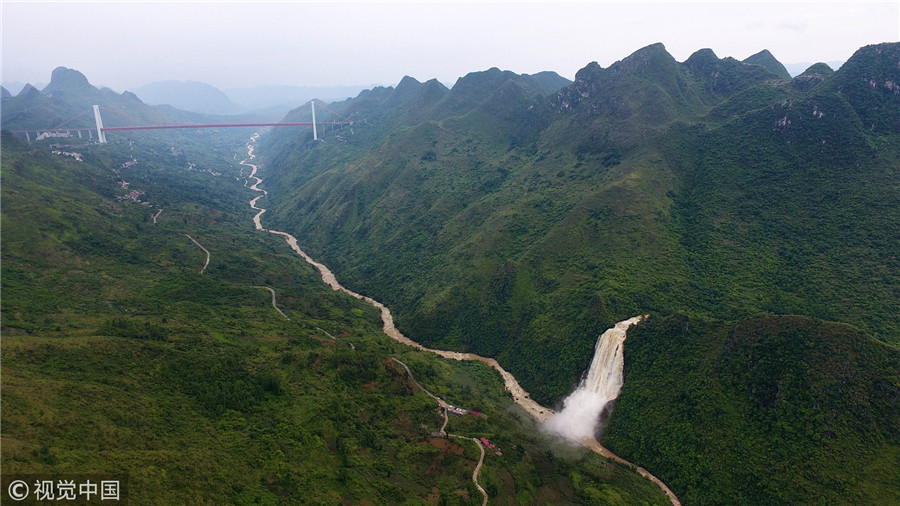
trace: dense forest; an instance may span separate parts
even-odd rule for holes
[[[72,136],[27,142],[5,131],[2,138],[2,313],[2,473],[5,479],[118,479],[124,499],[131,503],[299,504],[398,503],[482,504],[482,497],[472,478],[474,466],[484,458],[477,481],[494,503],[545,503],[667,504],[657,487],[630,469],[544,435],[506,393],[500,378],[484,365],[448,362],[384,338],[379,313],[367,304],[327,288],[313,268],[289,250],[281,238],[255,231],[248,202],[256,193],[247,188],[248,166],[241,165],[252,131],[246,129],[165,134],[110,134],[107,145]],[[418,388],[394,359],[407,363],[418,382],[437,395],[481,414],[450,418],[445,432],[471,438],[486,437],[504,451],[482,457],[476,442],[438,435],[444,421],[435,402]],[[275,292],[280,315],[267,288]],[[3,502],[12,501],[4,485]]]
[[[627,317],[650,315],[627,333],[624,386],[601,433],[600,442],[664,480],[684,504],[880,504],[900,501],[900,172],[900,42],[862,47],[838,70],[818,63],[793,79],[768,50],[740,62],[703,48],[681,63],[655,43],[605,68],[590,62],[570,81],[550,71],[526,76],[494,68],[465,75],[452,86],[405,77],[396,87],[376,87],[346,101],[318,105],[319,134],[284,127],[261,133],[258,148],[265,226],[291,233],[311,256],[329,266],[345,286],[389,305],[402,332],[427,346],[495,357],[543,405],[554,406],[581,380],[599,333]],[[15,97],[4,95],[2,113],[2,475],[125,474],[129,502],[480,504],[483,498],[471,475],[480,459],[478,443],[440,435],[444,420],[435,401],[416,386],[482,415],[450,416],[446,432],[495,442],[503,452],[486,456],[478,480],[492,504],[666,504],[666,496],[632,470],[548,435],[510,399],[499,376],[483,364],[452,362],[386,339],[377,309],[323,285],[317,272],[275,236],[254,229],[247,164],[250,128],[109,134],[109,144],[74,136],[28,142],[13,131],[61,123],[100,103],[108,124],[117,125],[117,111],[148,124],[217,121],[222,118],[145,105],[135,95],[96,89],[77,71],[59,67],[45,90],[27,87]],[[310,105],[291,110],[284,121],[309,121]]]
[[[890,465],[881,477],[859,471],[873,458],[886,463],[896,453],[898,400],[897,377],[900,299],[900,94],[900,43],[864,46],[837,71],[818,63],[793,79],[767,50],[742,62],[703,49],[679,63],[659,44],[651,45],[604,69],[593,62],[579,71],[574,82],[535,86],[534,78],[493,69],[464,76],[451,88],[406,77],[396,88],[377,88],[328,108],[356,122],[353,132],[340,131],[318,143],[274,133],[264,140],[265,171],[276,203],[271,219],[300,238],[354,290],[375,296],[393,308],[399,328],[427,344],[496,357],[540,401],[551,406],[569,392],[589,363],[597,335],[613,323],[640,314],[653,315],[643,332],[667,336],[666,350],[683,340],[656,327],[671,318],[686,318],[700,346],[671,366],[675,371],[704,356],[710,369],[734,371],[732,388],[751,389],[758,358],[716,353],[732,337],[722,328],[749,328],[766,343],[772,339],[770,380],[783,395],[834,375],[819,358],[804,364],[803,381],[788,388],[777,381],[796,365],[776,347],[779,326],[813,327],[787,334],[792,341],[813,334],[825,349],[840,348],[849,333],[861,349],[852,370],[876,370],[884,382],[862,414],[871,424],[844,423],[828,432],[833,451],[845,458],[831,468],[824,453],[813,452],[820,437],[801,437],[791,446],[780,446],[828,405],[845,407],[858,401],[852,392],[816,390],[790,418],[760,421],[743,441],[763,444],[759,467],[742,465],[745,450],[717,453],[728,465],[713,465],[712,454],[730,446],[737,432],[718,430],[719,417],[685,419],[704,422],[669,453],[650,443],[675,429],[675,414],[662,410],[655,426],[641,415],[668,405],[648,394],[636,395],[630,377],[645,374],[647,355],[626,351],[626,375],[621,411],[614,410],[608,444],[639,461],[653,453],[657,471],[697,503],[793,503],[800,499],[853,502],[900,489],[900,472]],[[753,411],[724,394],[705,395],[690,408],[738,413]],[[653,387],[686,397],[691,386],[661,370]],[[818,323],[798,324],[793,315],[845,324],[852,330],[834,332]],[[810,464],[824,474],[840,468],[844,474],[801,478],[794,471]],[[698,480],[696,464],[723,475]],[[746,482],[767,484],[753,493],[738,490]],[[308,108],[297,108],[287,118],[303,118]],[[764,469],[793,470],[776,478]],[[771,431],[774,422],[788,432]]]

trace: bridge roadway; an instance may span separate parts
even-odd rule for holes
[[[191,129],[214,128],[249,127],[268,127],[291,126],[313,126],[313,122],[261,122],[259,123],[231,123],[209,124],[184,124],[162,125],[136,126],[106,127],[101,128],[102,132],[117,131],[151,130],[172,129]],[[15,130],[10,132],[17,133],[34,133],[39,134],[45,132],[64,132],[87,131],[95,131],[97,128],[89,127],[61,127],[59,128],[23,130]],[[317,125],[352,125],[353,121],[333,121],[321,122],[314,123]]]
[[[232,123],[210,124],[181,124],[171,125],[137,126],[107,127],[100,128],[103,131],[119,131],[142,130],[175,129],[190,129],[213,128],[236,127],[259,127],[282,126],[312,126],[314,122],[267,122],[265,123]],[[352,124],[352,122],[316,122],[317,125],[328,124]]]
[[[94,105],[93,109],[98,137],[100,143],[106,143],[104,132],[147,130],[190,129],[249,127],[249,128],[295,126],[313,126],[313,138],[317,140],[316,125],[346,125],[353,126],[353,121],[336,114],[344,119],[343,121],[326,121],[316,122],[315,107],[315,100],[310,102],[312,122],[269,122],[180,124],[104,127],[100,115],[100,105]],[[89,111],[88,109],[56,127],[44,129],[13,130],[14,133],[24,133],[30,143],[29,133],[34,133],[40,135],[44,133],[67,132],[76,131],[80,138],[82,129],[90,132],[95,129],[82,127],[70,127],[64,126]],[[110,111],[122,113],[120,111]]]

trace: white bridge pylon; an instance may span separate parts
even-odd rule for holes
[[[103,129],[102,120],[100,114],[100,110],[98,105],[93,105],[93,108],[95,119],[98,136],[99,143],[107,143],[105,133]]]
[[[314,141],[317,141],[316,119],[315,114],[315,102],[316,101],[312,100],[310,102],[311,106],[312,118],[312,125],[313,129]]]

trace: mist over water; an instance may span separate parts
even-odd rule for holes
[[[606,405],[618,396],[623,383],[624,356],[623,351],[627,328],[640,321],[643,317],[638,316],[620,322],[606,331],[598,338],[593,359],[586,377],[575,391],[564,400],[562,410],[548,419],[544,426],[550,431],[575,441],[594,437],[602,413]]]

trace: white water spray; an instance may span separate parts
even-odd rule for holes
[[[595,353],[587,377],[571,395],[564,400],[563,409],[558,413],[550,417],[544,425],[547,429],[574,441],[579,441],[594,437],[596,428],[603,410],[607,404],[618,396],[622,386],[624,362],[623,347],[627,329],[632,325],[642,320],[642,315],[618,323],[603,333],[598,339],[595,349]]]

